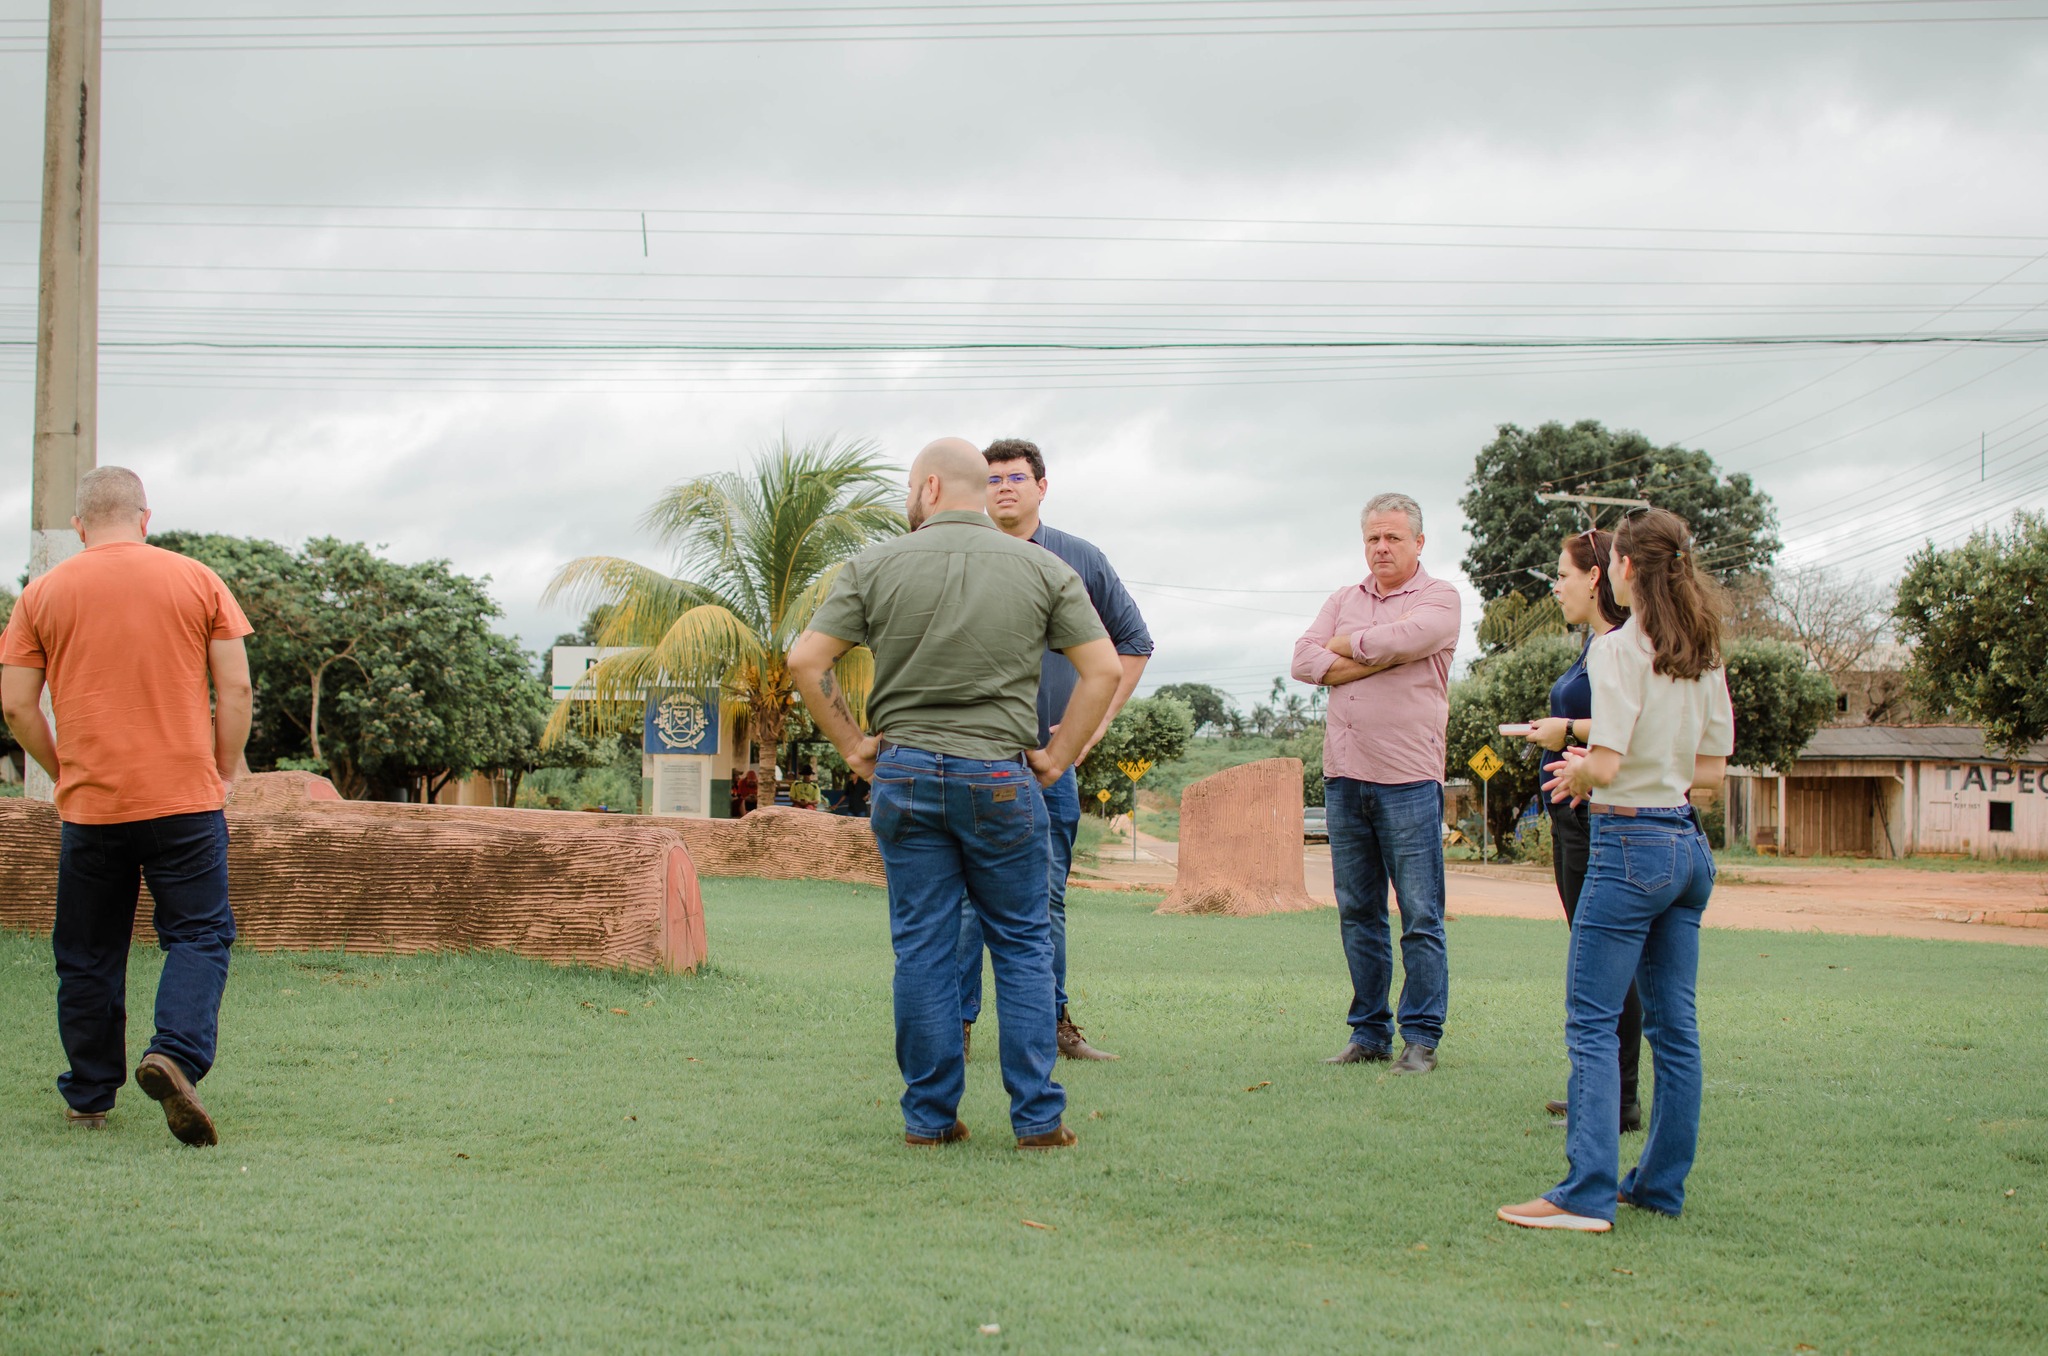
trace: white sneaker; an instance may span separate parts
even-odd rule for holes
[[[1594,1233],[1606,1233],[1613,1227],[1610,1221],[1565,1212],[1541,1215],[1516,1213],[1516,1207],[1502,1207],[1497,1212],[1497,1219],[1525,1228],[1561,1230]]]

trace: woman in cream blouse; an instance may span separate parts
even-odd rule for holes
[[[1499,1209],[1498,1218],[1525,1227],[1607,1232],[1619,1201],[1675,1217],[1680,1211],[1697,1141],[1702,1075],[1694,1001],[1700,919],[1716,870],[1689,793],[1719,786],[1734,742],[1733,718],[1719,649],[1719,620],[1682,518],[1651,508],[1625,518],[1614,539],[1614,594],[1633,611],[1629,621],[1595,640],[1587,654],[1593,713],[1587,753],[1573,756],[1546,785],[1554,798],[1589,801],[1590,855],[1568,952],[1566,1041],[1571,1060],[1565,1181],[1539,1199]],[[1632,979],[1640,992],[1657,1088],[1640,1163],[1618,1179],[1620,1100],[1616,1022]]]

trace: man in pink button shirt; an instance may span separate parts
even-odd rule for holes
[[[1443,922],[1445,887],[1441,832],[1448,709],[1448,677],[1460,628],[1460,598],[1454,587],[1421,569],[1422,515],[1418,503],[1405,495],[1383,493],[1368,502],[1361,519],[1369,577],[1330,596],[1296,646],[1291,670],[1295,679],[1329,688],[1324,757],[1325,795],[1341,934],[1354,986],[1346,1048],[1325,1063],[1389,1061],[1396,1023],[1388,1002],[1393,968],[1387,909],[1390,882],[1401,912],[1403,976],[1398,1025],[1405,1045],[1392,1071],[1424,1074],[1434,1069],[1447,1006],[1448,974]]]

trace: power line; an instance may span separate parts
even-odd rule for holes
[[[281,222],[102,218],[102,228],[422,232],[708,238],[800,238],[804,239],[994,241],[1049,243],[1277,247],[1333,247],[1363,249],[1441,249],[1554,252],[1761,255],[1798,257],[2037,261],[2042,256],[2022,253],[1747,246],[1400,239],[1267,238],[1053,233],[906,231],[740,227],[667,227],[555,225],[492,225],[439,223]],[[37,220],[0,218],[0,226],[32,226]]]
[[[1373,350],[1444,349],[1490,351],[1585,351],[1700,350],[1742,348],[1957,345],[2036,348],[2048,344],[2048,331],[2012,334],[1749,336],[1695,336],[1603,338],[1378,338],[1176,342],[999,341],[946,343],[820,343],[798,344],[603,342],[459,342],[348,341],[104,340],[100,347],[135,350],[178,350],[435,353],[804,353],[809,354],[1079,351],[1083,352]],[[0,347],[34,348],[32,340],[0,340]]]
[[[1609,13],[1665,13],[1765,8],[1751,5],[1646,6],[1545,10],[1497,9],[1341,15],[1100,18],[713,25],[619,28],[592,35],[587,29],[355,30],[330,34],[216,33],[205,34],[137,33],[109,36],[107,53],[168,53],[565,48],[993,41],[1421,35],[1804,29],[1865,27],[2010,25],[2048,21],[2044,14],[1851,16],[1835,15],[1781,19],[1708,19],[1571,22],[1573,16]],[[1388,19],[1461,17],[1486,20],[1547,15],[1567,22],[1387,23]],[[0,53],[41,54],[42,42],[16,39]],[[1324,26],[1250,27],[1289,21]],[[1335,26],[1334,20],[1364,18],[1365,24]],[[1199,28],[1167,28],[1168,23],[1207,25]],[[1857,0],[1860,9],[1885,0]]]
[[[105,208],[273,210],[592,215],[634,217],[643,211],[652,216],[719,216],[986,221],[1082,222],[1100,224],[1257,226],[1271,228],[1437,229],[1563,232],[1603,234],[1725,235],[1892,239],[2048,241],[2048,234],[1882,231],[1859,229],[1624,225],[1576,222],[1529,223],[1440,221],[1404,219],[1280,218],[894,210],[798,209],[755,207],[451,204],[295,203],[237,201],[107,200]],[[38,207],[37,199],[0,199],[0,207]]]

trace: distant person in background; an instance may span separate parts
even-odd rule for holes
[[[1526,740],[1553,755],[1544,757],[1540,780],[1549,781],[1566,765],[1563,749],[1584,746],[1592,730],[1592,695],[1586,660],[1594,640],[1627,621],[1630,612],[1615,600],[1610,576],[1612,533],[1588,529],[1565,540],[1552,590],[1568,624],[1589,628],[1580,656],[1551,687],[1548,717],[1534,723]],[[1590,843],[1589,815],[1585,803],[1545,798],[1551,818],[1554,878],[1568,922],[1574,920],[1587,866]],[[1642,1035],[1642,1009],[1636,985],[1631,981],[1617,1027],[1621,1089],[1620,1129],[1624,1134],[1642,1129],[1643,1117],[1639,1097],[1639,1059]],[[1554,1100],[1545,1104],[1553,1115],[1567,1115],[1567,1102]]]
[[[1571,1061],[1565,1180],[1542,1198],[1497,1210],[1499,1219],[1525,1227],[1606,1233],[1621,1202],[1674,1217],[1680,1213],[1697,1144],[1702,1078],[1695,998],[1701,916],[1711,894],[1716,867],[1690,794],[1720,786],[1734,741],[1733,714],[1720,651],[1720,623],[1709,588],[1697,570],[1694,541],[1682,518],[1651,508],[1625,516],[1612,542],[1614,597],[1633,611],[1629,621],[1594,640],[1588,656],[1593,711],[1588,753],[1573,751],[1545,788],[1554,796],[1590,801],[1590,854],[1571,935],[1566,991],[1566,1042]],[[1640,989],[1656,1084],[1645,1146],[1638,1166],[1618,1181],[1620,1111],[1617,1026],[1630,982]]]
[[[80,478],[74,526],[86,549],[27,585],[0,640],[0,706],[19,743],[53,779],[62,832],[53,937],[60,1035],[70,1067],[57,1081],[72,1125],[101,1128],[126,1078],[126,969],[141,881],[147,880],[154,903],[153,924],[165,957],[157,992],[154,1035],[135,1072],[139,1088],[161,1104],[172,1135],[188,1145],[213,1145],[218,1134],[195,1089],[215,1062],[219,1013],[235,930],[229,902],[225,798],[250,730],[252,691],[243,639],[252,629],[226,585],[202,563],[145,544],[149,512],[140,478],[120,467],[101,467]],[[39,706],[47,685],[57,722],[54,735]]]
[[[855,773],[874,779],[872,825],[887,879],[895,967],[893,992],[906,1144],[932,1148],[969,1138],[956,1113],[965,1085],[965,1049],[959,1018],[960,899],[972,900],[991,953],[1001,1017],[1000,1057],[1019,1150],[1071,1148],[1077,1137],[1063,1123],[1065,1092],[1053,1078],[1057,1055],[1048,894],[1049,844],[1043,789],[1056,783],[1102,721],[1119,679],[1117,656],[1074,571],[1045,551],[1008,537],[985,515],[985,464],[972,443],[944,438],[924,448],[912,464],[907,514],[912,533],[870,548],[846,563],[789,655],[789,670],[815,722]],[[1065,653],[1079,674],[1058,735],[1040,748],[1033,705],[1045,650]],[[876,734],[863,736],[833,670],[838,657],[862,643],[872,651],[874,679],[866,709]]]
[[[1091,542],[1043,524],[1039,515],[1048,486],[1044,456],[1033,442],[1008,438],[990,444],[982,453],[987,463],[987,513],[1008,536],[1043,547],[1077,573],[1118,654],[1122,673],[1108,712],[1083,744],[1075,763],[1085,760],[1136,689],[1155,646],[1139,609],[1103,552]],[[1050,907],[1060,1055],[1070,1059],[1113,1060],[1118,1057],[1091,1045],[1070,1017],[1065,897],[1081,813],[1076,772],[1071,767],[1045,792],[1050,824]],[[1039,747],[1050,742],[1077,682],[1075,668],[1062,654],[1049,649],[1043,656],[1037,701]],[[971,1048],[971,1029],[981,1010],[983,941],[973,908],[963,900],[961,945],[963,1038]]]
[[[741,817],[758,807],[758,776],[756,771],[750,766],[733,785],[734,817]]]
[[[1389,1061],[1396,1022],[1388,1004],[1393,970],[1387,911],[1389,884],[1399,900],[1403,970],[1398,1026],[1405,1045],[1392,1071],[1405,1074],[1434,1071],[1447,1008],[1448,970],[1443,922],[1445,891],[1442,827],[1449,673],[1459,634],[1461,603],[1454,585],[1429,576],[1419,563],[1424,540],[1421,507],[1407,495],[1381,494],[1369,501],[1360,517],[1369,577],[1332,595],[1295,646],[1292,677],[1329,688],[1324,758],[1326,815],[1342,938],[1354,991],[1348,1015],[1349,1043],[1328,1064]]]

